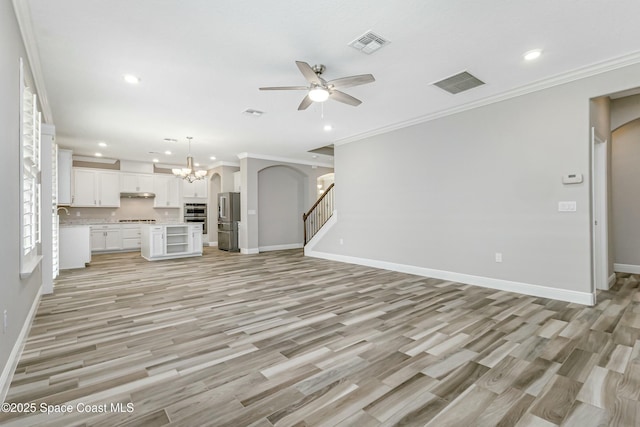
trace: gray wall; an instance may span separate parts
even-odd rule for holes
[[[612,182],[613,186],[612,197],[613,224],[615,263],[635,266],[640,270],[640,166],[640,118],[620,127],[613,132],[612,169]]]
[[[27,74],[30,74],[26,55],[12,5],[10,0],[2,0],[0,5],[0,77],[0,143],[3,149],[0,157],[0,182],[3,205],[0,211],[0,221],[3,225],[4,231],[0,244],[0,270],[2,277],[0,284],[0,321],[5,308],[8,312],[8,326],[6,334],[1,335],[2,327],[0,323],[0,369],[4,371],[11,352],[17,341],[30,309],[37,297],[42,280],[42,275],[39,267],[28,279],[21,280],[19,274],[20,227],[19,208],[19,161],[19,57],[24,59]]]
[[[314,248],[318,252],[465,274],[585,293],[591,293],[590,158],[590,98],[640,86],[640,65],[636,64],[424,123],[335,147],[337,223]],[[586,181],[576,185],[562,185],[562,175],[573,172],[582,173]],[[558,201],[577,201],[577,213],[558,212]],[[503,253],[503,263],[495,263],[495,252]]]
[[[317,199],[317,177],[332,172],[334,169],[323,167],[314,167],[309,165],[247,157],[240,158],[241,192],[241,223],[239,227],[239,247],[243,253],[257,253],[259,249],[259,198],[258,173],[263,169],[274,166],[287,166],[300,172],[304,177],[304,210],[310,208]]]
[[[258,172],[258,210],[259,214],[258,243],[259,248],[283,245],[303,244],[302,214],[309,208],[305,195],[306,185],[306,177],[299,171],[287,166],[270,166]]]

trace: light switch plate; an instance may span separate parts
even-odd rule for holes
[[[562,201],[558,202],[558,211],[561,212],[576,212],[577,208],[577,206],[576,201]]]

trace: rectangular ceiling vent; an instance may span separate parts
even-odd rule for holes
[[[256,118],[261,116],[264,112],[259,110],[248,108],[242,112],[243,115]]]
[[[465,71],[442,80],[432,84],[452,94],[455,94],[486,84],[471,74]]]
[[[369,31],[350,42],[348,45],[366,54],[370,54],[378,50],[389,43],[391,42],[378,35],[371,31]]]

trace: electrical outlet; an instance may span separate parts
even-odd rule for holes
[[[495,253],[495,262],[500,263],[502,262],[502,253]]]
[[[344,241],[341,237],[339,240],[339,244],[342,245],[344,244]]]
[[[8,311],[5,309],[3,313],[3,334],[7,334],[6,333],[8,326]]]
[[[76,212],[76,216],[78,217],[81,216],[80,212],[78,212],[80,211]]]

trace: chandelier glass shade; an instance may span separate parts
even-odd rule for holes
[[[195,170],[194,165],[193,158],[190,151],[192,137],[186,137],[189,141],[189,154],[187,157],[187,166],[184,168],[173,168],[172,171],[173,174],[191,183],[197,180],[201,180],[205,178],[207,174],[207,170]]]

